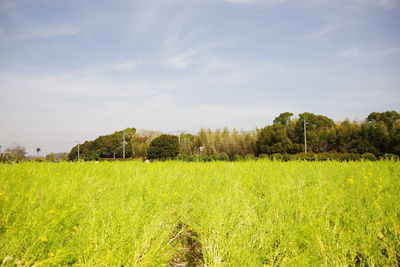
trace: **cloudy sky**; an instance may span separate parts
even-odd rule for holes
[[[180,130],[195,132],[201,127],[219,128],[224,126],[246,130],[270,124],[280,112],[289,111],[298,114],[306,111],[325,115],[336,120],[349,119],[360,120],[373,111],[400,110],[400,0],[133,0],[82,0],[78,1],[26,0],[0,0],[0,145],[4,148],[15,142],[26,146],[30,154],[34,154],[34,147],[41,146],[44,154],[53,151],[69,151],[74,140],[86,140],[124,128],[131,127],[169,132]],[[48,146],[62,143],[66,145]]]

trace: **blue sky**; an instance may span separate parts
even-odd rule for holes
[[[180,130],[195,132],[201,127],[214,128],[228,127],[249,130],[269,124],[280,112],[289,111],[294,113],[311,112],[325,115],[336,120],[361,120],[373,111],[400,110],[400,0],[188,0],[104,1],[0,0],[0,144],[4,149],[14,141],[26,146],[30,154],[34,154],[34,146],[41,146],[44,154],[53,151],[69,151],[71,145],[47,147],[43,145],[65,143],[77,140],[86,140],[124,128],[131,127],[169,132]]]

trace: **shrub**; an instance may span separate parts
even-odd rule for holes
[[[198,157],[199,161],[206,162],[214,161],[214,160],[213,156],[209,155],[201,155]]]
[[[223,152],[220,153],[216,156],[216,160],[223,161],[229,161],[230,159],[227,153]]]
[[[33,161],[38,162],[46,162],[48,161],[44,158],[36,157],[33,159]]]
[[[376,156],[374,154],[370,153],[363,153],[361,156],[362,159],[366,160],[373,161],[377,160]]]
[[[185,154],[179,154],[176,158],[177,160],[184,161],[189,161],[189,155]]]
[[[284,155],[283,153],[282,160],[285,161],[289,161],[293,159],[293,156],[290,154],[285,153]]]
[[[257,158],[264,159],[269,159],[269,155],[267,154],[261,154],[257,156],[259,157]]]
[[[150,144],[147,154],[147,158],[152,159],[161,159],[159,160],[174,159],[179,153],[179,144],[178,137],[173,135],[168,135],[164,134],[154,139]]]
[[[301,152],[303,153],[299,153],[294,155],[293,156],[294,159],[303,160],[316,160],[317,158],[317,154],[312,152],[306,152],[308,153]]]
[[[243,159],[244,158],[240,155],[234,155],[233,160],[236,161],[242,161]]]
[[[386,160],[398,161],[399,160],[399,156],[395,155],[396,154],[385,153],[381,158],[381,159]]]
[[[9,153],[1,153],[0,156],[0,162],[3,163],[9,163],[16,162],[17,160],[16,158]]]
[[[271,159],[274,160],[279,160],[279,161],[283,159],[283,155],[280,153],[274,153],[271,155]]]
[[[183,161],[192,162],[198,161],[198,157],[195,155],[179,154],[176,159],[179,160]]]
[[[254,155],[255,154],[248,154],[244,156],[244,159],[247,160],[255,160],[256,159]]]

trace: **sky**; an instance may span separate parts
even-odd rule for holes
[[[35,147],[41,147],[41,156],[51,152],[68,152],[76,140],[85,141],[129,127],[167,132],[181,131],[196,132],[202,127],[215,129],[225,127],[250,130],[270,124],[279,113],[289,111],[296,114],[310,112],[327,116],[335,120],[362,120],[373,111],[400,110],[400,0],[118,0],[57,0],[0,0],[0,144],[3,150],[15,142],[26,147],[29,155],[35,154]]]

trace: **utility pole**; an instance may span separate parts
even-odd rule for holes
[[[125,159],[125,134],[123,130],[123,144],[122,142],[123,148],[123,159]]]
[[[77,158],[79,162],[80,159],[80,142],[78,141],[76,141],[78,145],[78,151]]]
[[[307,152],[307,145],[306,130],[306,121],[304,118],[304,150],[306,154]]]
[[[182,131],[177,131],[178,135],[178,142],[180,146],[181,143],[181,137]]]

